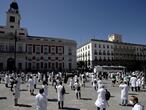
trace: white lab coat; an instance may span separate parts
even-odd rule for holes
[[[141,80],[141,85],[144,85],[145,81],[144,77],[142,77]]]
[[[44,94],[46,97],[47,99],[48,97],[48,86],[46,85],[42,85],[42,87],[44,90]]]
[[[37,84],[37,76],[33,76],[34,85],[35,84]]]
[[[143,106],[139,104],[135,104],[133,108],[131,109],[134,110],[144,110],[144,107]]]
[[[100,90],[99,88],[97,92],[98,96],[97,99],[95,103],[96,106],[102,109],[105,108],[106,108],[107,104],[107,102],[105,98],[106,90],[104,88],[100,88]]]
[[[71,88],[74,84],[74,81],[71,77],[70,79],[69,85]]]
[[[5,78],[5,84],[9,84],[10,80],[10,79],[9,75],[6,75]]]
[[[16,85],[15,83],[14,90],[14,94],[15,92],[14,97],[16,98],[20,98],[20,88],[18,82]]]
[[[36,100],[36,110],[47,110],[47,98],[43,95],[39,93],[40,94],[37,94],[35,98]]]
[[[119,87],[122,88],[121,93],[121,99],[126,100],[128,100],[128,94],[129,88],[127,84],[120,84]]]
[[[64,95],[62,93],[63,86],[62,85],[58,85],[57,88],[58,101],[64,101]]]
[[[34,83],[33,79],[29,79],[28,82],[29,89],[32,90],[34,89]]]
[[[139,77],[136,82],[136,87],[140,87],[141,85],[141,81]]]
[[[21,83],[21,78],[19,77],[17,77],[16,81],[17,79],[17,83],[20,91],[21,87],[20,89]]]
[[[38,80],[41,80],[41,73],[38,72]]]
[[[131,77],[130,81],[131,85],[131,87],[136,87],[136,83],[137,79],[136,77]]]

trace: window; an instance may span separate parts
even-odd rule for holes
[[[23,47],[21,46],[18,47],[18,52],[23,52]]]
[[[43,62],[41,62],[41,68],[43,68]]]
[[[28,69],[31,69],[31,63],[28,63]]]
[[[18,63],[18,69],[20,69],[21,71],[22,67],[22,63]]]
[[[36,54],[40,54],[40,46],[36,46]]]
[[[28,49],[28,53],[32,53],[32,46],[29,46]]]
[[[48,54],[48,47],[46,45],[44,48],[44,54]]]
[[[95,55],[95,60],[97,60],[97,57]]]
[[[14,16],[10,16],[10,22],[15,22],[15,17]]]
[[[99,50],[99,55],[102,55],[101,50]]]
[[[14,28],[14,26],[10,26],[10,28]]]
[[[105,51],[103,51],[103,55],[106,55]]]
[[[99,43],[99,48],[101,48],[101,45]]]
[[[26,35],[23,33],[19,33],[19,35]]]
[[[48,57],[48,60],[51,60],[51,57]]]
[[[40,67],[39,63],[36,64],[37,69],[41,68]]]
[[[95,49],[94,54],[97,55],[97,51]]]
[[[3,63],[0,63],[0,69],[3,69]]]
[[[68,50],[68,55],[72,55],[72,49],[70,47]]]
[[[58,68],[58,62],[56,62],[56,68]]]
[[[9,46],[9,50],[10,52],[14,52],[15,49],[14,46]]]
[[[44,66],[45,69],[47,69],[47,63],[45,63]]]
[[[51,68],[51,64],[52,63],[48,62],[48,68]]]
[[[4,45],[1,45],[0,43],[0,51],[4,51]]]
[[[96,45],[95,43],[95,47],[96,49]]]
[[[107,45],[107,48],[109,48],[109,45]]]
[[[103,48],[105,48],[105,45],[103,45]]]

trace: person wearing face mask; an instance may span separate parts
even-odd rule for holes
[[[139,104],[138,99],[136,96],[131,96],[130,101],[129,101],[132,106],[133,104],[133,106],[132,110],[144,110],[144,107],[143,106]]]

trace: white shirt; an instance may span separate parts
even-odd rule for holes
[[[36,110],[47,110],[47,100],[45,96],[39,93],[40,94],[37,94],[35,98],[36,100]]]
[[[29,79],[28,81],[28,85],[32,91],[33,88],[34,90],[34,83],[33,79]]]
[[[131,109],[134,110],[144,110],[144,107],[143,106],[139,104],[135,104],[133,108]]]
[[[136,87],[140,87],[141,85],[141,80],[140,79],[141,78],[137,79],[136,83]]]
[[[42,85],[42,87],[44,90],[44,94],[46,97],[47,99],[48,97],[48,86],[46,85]]]
[[[137,78],[135,77],[131,77],[130,81],[131,85],[131,87],[136,87],[136,82]]]
[[[128,100],[128,92],[129,88],[127,84],[120,84],[119,87],[122,88],[121,93],[121,99],[125,99]]]
[[[142,77],[141,80],[141,84],[144,85],[145,81],[144,77]]]
[[[62,93],[63,86],[62,85],[58,85],[57,88],[58,101],[64,101],[64,95]]]
[[[96,106],[102,109],[105,108],[106,108],[107,104],[107,102],[105,98],[106,90],[104,88],[100,88],[100,90],[99,88],[97,92],[98,96],[97,99],[95,103]]]
[[[9,75],[6,75],[5,78],[5,84],[9,84],[10,79]]]

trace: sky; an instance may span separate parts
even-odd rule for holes
[[[21,26],[27,28],[29,35],[36,36],[42,36],[62,38],[76,40],[79,45],[87,41],[92,38],[104,40],[108,40],[108,35],[115,33],[123,35],[123,41],[125,42],[142,44],[146,44],[146,0],[16,0],[18,3],[21,16]],[[10,3],[14,0],[0,0],[0,25],[6,25],[6,12],[9,8]]]

